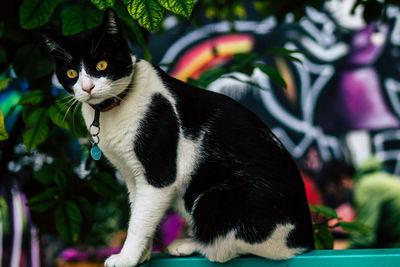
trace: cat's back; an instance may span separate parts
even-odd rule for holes
[[[284,169],[294,169],[297,175],[297,167],[293,164],[287,167],[287,162],[293,163],[291,157],[287,151],[266,125],[253,113],[241,104],[227,96],[210,91],[194,87],[171,77],[156,67],[159,76],[168,91],[169,90],[176,100],[176,106],[179,117],[184,133],[191,138],[195,138],[202,134],[204,134],[206,144],[216,149],[220,148],[226,152],[225,157],[227,157],[229,152],[235,153],[235,158],[240,157],[249,162],[253,161],[256,165],[262,161],[275,162],[275,166],[284,161],[286,165]]]
[[[312,248],[313,244],[308,207],[303,183],[296,165],[288,152],[263,122],[249,110],[234,100],[226,96],[194,87],[170,77],[157,68],[158,73],[164,84],[176,100],[176,106],[183,130],[186,136],[194,139],[202,137],[202,160],[197,167],[197,171],[193,174],[185,195],[185,206],[188,211],[193,213],[194,218],[198,225],[197,237],[205,242],[210,242],[215,235],[227,234],[229,230],[224,224],[239,225],[244,222],[254,228],[237,230],[237,236],[248,242],[258,242],[270,234],[275,224],[290,222],[297,228],[292,235],[292,245]],[[216,214],[209,210],[210,205],[215,207]],[[211,223],[214,231],[209,231]],[[257,228],[257,234],[251,232]],[[195,206],[197,211],[192,212]]]

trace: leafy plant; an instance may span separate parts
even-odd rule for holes
[[[45,165],[38,171],[34,174],[34,178],[46,187],[44,191],[29,200],[27,204],[32,211],[42,213],[50,210],[54,212],[54,221],[56,228],[63,239],[72,242],[78,241],[84,219],[88,224],[92,215],[92,205],[87,198],[83,197],[84,191],[86,196],[89,194],[87,190],[94,191],[102,197],[108,199],[113,198],[123,192],[122,185],[117,182],[112,175],[106,172],[93,172],[82,178],[77,177],[67,162],[62,159],[56,159],[53,163]]]
[[[315,247],[317,249],[333,249],[334,240],[332,230],[335,228],[339,227],[343,230],[349,232],[354,232],[367,233],[371,231],[371,229],[363,224],[359,222],[355,221],[351,222],[344,221],[340,218],[335,210],[331,208],[324,206],[318,206],[310,205],[310,210],[317,215],[313,224]],[[333,220],[337,221],[333,225],[328,222]]]
[[[232,65],[225,67],[216,67],[202,73],[198,79],[193,79],[189,78],[188,82],[193,85],[202,88],[206,88],[209,84],[222,77],[229,78],[245,83],[260,89],[266,89],[251,81],[247,80],[241,80],[235,76],[229,73],[237,72],[246,74],[250,77],[254,70],[257,69],[264,73],[277,85],[283,88],[287,86],[285,81],[279,72],[275,68],[260,60],[265,54],[268,54],[277,57],[281,57],[301,63],[301,61],[293,55],[300,53],[299,51],[276,47],[272,47],[261,53],[252,52],[247,54],[241,53],[234,54],[233,58],[234,62]]]

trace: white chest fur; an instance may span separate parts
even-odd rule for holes
[[[140,166],[134,152],[134,143],[141,121],[145,115],[151,100],[152,95],[159,92],[169,98],[170,97],[150,64],[144,61],[135,64],[133,76],[133,83],[126,97],[122,100],[120,105],[108,111],[100,113],[100,130],[99,139],[100,137],[99,147],[105,155],[117,168],[120,171],[127,174],[133,172],[132,168]],[[94,109],[84,102],[82,108],[82,113],[87,127],[89,128],[94,118]]]
[[[120,105],[108,111],[100,113],[100,132],[99,136],[100,140],[99,147],[105,155],[117,168],[124,175],[129,174],[142,168],[134,152],[134,144],[141,121],[145,116],[151,102],[153,95],[157,93],[162,94],[171,104],[178,118],[179,118],[175,106],[175,100],[170,93],[165,87],[154,69],[148,62],[141,61],[134,67],[133,80],[133,85],[129,92]],[[186,187],[188,178],[195,167],[201,147],[201,138],[194,140],[187,139],[183,137],[182,131],[180,131],[177,150],[177,175],[175,185],[178,194],[183,192]],[[89,128],[94,118],[94,109],[85,103],[82,106],[82,113],[87,127]]]

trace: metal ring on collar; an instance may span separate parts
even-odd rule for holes
[[[100,131],[100,127],[96,126],[95,127],[92,123],[92,125],[90,125],[89,130],[90,135],[92,136],[96,136],[98,135]],[[92,133],[93,128],[97,128],[97,131],[94,133]]]

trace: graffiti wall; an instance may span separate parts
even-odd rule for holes
[[[209,85],[207,89],[228,95],[245,105],[259,116],[274,132],[302,167],[307,169],[318,170],[323,162],[335,158],[343,158],[348,152],[343,140],[348,133],[357,130],[366,130],[371,140],[371,150],[384,161],[386,166],[390,171],[400,174],[400,129],[400,75],[400,10],[391,7],[387,9],[388,22],[378,22],[367,25],[361,18],[362,10],[357,9],[353,15],[350,11],[353,0],[346,1],[330,1],[321,11],[308,7],[306,16],[298,22],[293,22],[289,14],[284,24],[278,24],[274,17],[244,21],[210,23],[197,30],[185,25],[176,25],[173,20],[166,20],[168,31],[160,37],[152,37],[150,44],[155,63],[160,63],[168,73],[177,78],[185,81],[188,77],[197,78],[202,72],[216,66],[229,65],[235,53],[264,52],[269,48],[278,46],[303,52],[296,55],[300,62],[289,60],[283,57],[266,53],[259,60],[275,67],[281,73],[287,84],[287,88],[283,88],[272,82],[264,73],[257,69],[250,75],[239,73],[228,74],[236,78],[223,77]],[[259,86],[251,86],[238,80],[255,82]],[[160,43],[164,44],[164,49],[160,49]]]

